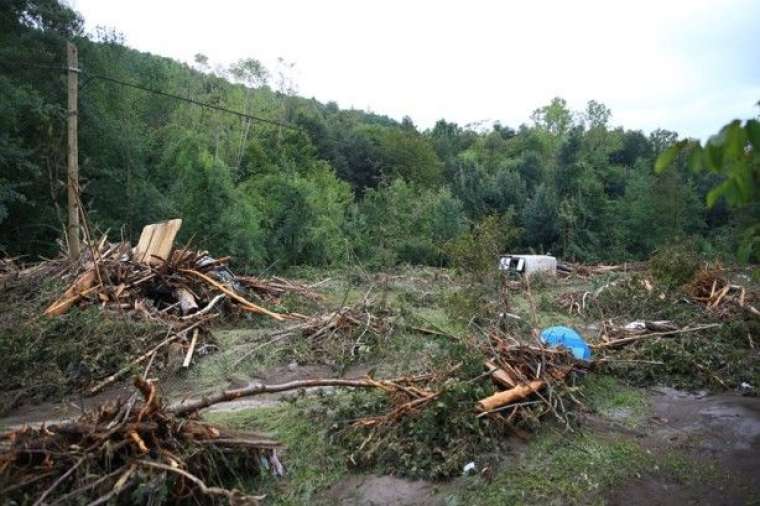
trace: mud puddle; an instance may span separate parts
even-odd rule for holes
[[[370,474],[350,475],[334,485],[324,494],[324,503],[342,506],[377,506],[384,505],[407,506],[417,505],[424,506],[443,506],[447,503],[445,490],[452,485],[440,485],[421,480],[410,480],[389,476],[382,476]]]
[[[658,455],[675,449],[688,457],[693,468],[688,471],[693,478],[687,483],[659,474],[654,470],[647,475],[632,478],[610,494],[607,499],[609,504],[619,505],[626,504],[666,505],[677,504],[732,505],[748,504],[760,497],[760,484],[757,479],[760,462],[760,398],[741,396],[731,392],[712,395],[703,392],[691,393],[660,387],[654,391],[651,400],[653,414],[640,441],[641,445]]]

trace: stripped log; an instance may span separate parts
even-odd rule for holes
[[[490,411],[524,398],[538,391],[547,384],[542,380],[534,380],[527,383],[516,386],[508,390],[498,392],[486,398],[480,400],[477,404],[477,408],[481,411]]]

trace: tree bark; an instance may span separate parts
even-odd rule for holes
[[[337,387],[360,388],[380,388],[381,382],[368,380],[333,379],[314,379],[310,380],[301,380],[272,385],[257,384],[238,389],[234,389],[218,392],[212,395],[170,407],[168,411],[177,416],[184,416],[218,403],[230,401],[245,397],[315,387]]]

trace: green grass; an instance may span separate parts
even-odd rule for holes
[[[498,470],[490,484],[479,477],[467,478],[461,494],[451,497],[449,503],[453,505],[488,505],[493,504],[510,505],[551,504],[604,504],[604,494],[616,485],[631,477],[639,477],[658,465],[660,471],[678,473],[680,468],[673,467],[669,461],[664,462],[631,440],[603,437],[588,432],[562,433],[545,428],[532,439],[525,451],[523,458],[510,467]]]
[[[582,391],[587,405],[597,413],[605,417],[622,423],[626,426],[632,428],[639,426],[646,418],[650,411],[646,395],[643,390],[626,385],[620,380],[610,376],[598,374],[593,374],[588,376],[582,384]]]
[[[269,334],[278,328],[270,324],[259,323],[248,327],[240,327],[232,329],[212,330],[219,347],[219,351],[211,354],[196,362],[190,371],[188,378],[198,390],[227,384],[233,376],[249,377],[255,375],[259,370],[279,363],[282,352],[282,347],[270,346],[262,348],[260,352],[253,355],[236,367],[233,367],[242,354],[258,344],[267,340]]]
[[[204,416],[207,420],[226,427],[244,430],[263,431],[271,434],[286,447],[281,459],[286,469],[286,476],[281,479],[267,478],[249,484],[250,488],[247,492],[268,495],[267,504],[284,505],[294,505],[311,504],[318,500],[320,493],[348,474],[346,466],[346,453],[341,447],[330,444],[325,435],[325,427],[314,420],[309,414],[309,410],[317,401],[301,400],[297,402],[274,407],[228,413],[214,413]]]

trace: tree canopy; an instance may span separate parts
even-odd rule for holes
[[[560,96],[536,108],[529,124],[474,129],[442,119],[423,132],[407,117],[403,121],[298,96],[286,61],[271,71],[252,55],[227,66],[216,64],[199,52],[193,66],[128,48],[119,34],[102,30],[94,36],[83,35],[83,18],[55,0],[11,0],[0,5],[0,204],[0,247],[9,255],[53,255],[63,234],[65,215],[65,40],[73,40],[79,48],[80,66],[92,75],[102,75],[292,125],[292,129],[239,117],[84,75],[80,95],[80,167],[82,200],[95,227],[135,240],[144,224],[179,216],[186,220],[180,237],[253,267],[338,264],[353,259],[380,266],[403,262],[446,265],[448,246],[484,222],[504,224],[510,247],[523,251],[546,252],[581,261],[615,261],[641,259],[674,240],[690,240],[703,251],[716,254],[734,251],[748,222],[756,228],[758,179],[758,122],[733,123],[703,147],[663,129],[647,134],[610,125],[614,113],[604,104],[590,99],[584,111],[572,111]],[[669,172],[654,171],[658,157],[673,165]]]

